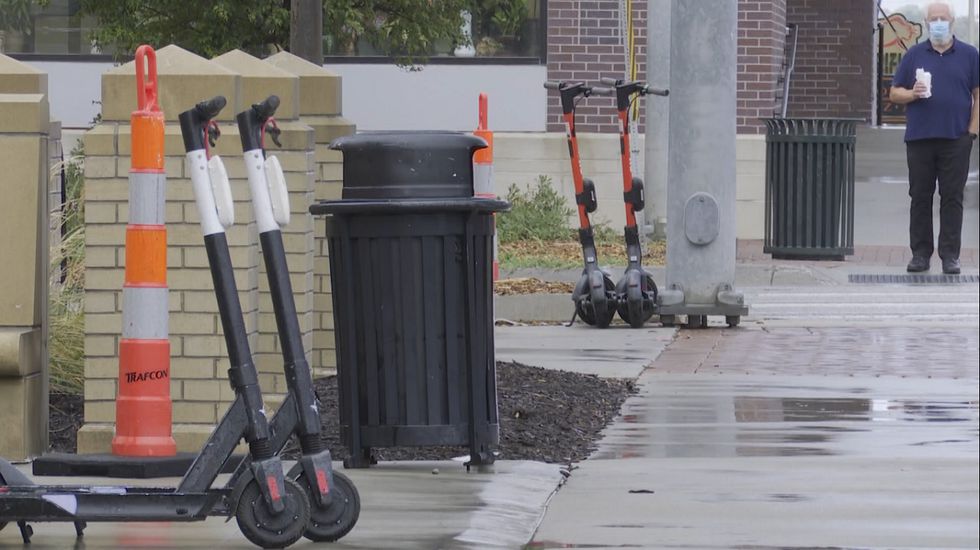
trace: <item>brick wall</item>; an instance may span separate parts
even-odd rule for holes
[[[619,0],[555,0],[548,2],[547,64],[549,80],[572,80],[598,84],[600,77],[622,78],[626,70],[625,55],[619,29]],[[614,97],[593,97],[582,101],[576,112],[577,130],[583,132],[617,133],[618,129]],[[634,0],[633,5],[633,22],[639,71],[638,80],[645,80],[646,56],[646,0]],[[560,102],[557,92],[549,92],[547,127],[549,131],[563,131]],[[643,100],[641,103],[641,121],[643,116]]]
[[[873,39],[875,1],[871,0],[787,0],[786,22],[799,25],[799,45],[795,73],[792,80],[788,117],[859,117],[869,120],[872,115]]]
[[[738,132],[745,134],[765,133],[761,119],[772,117],[778,111],[782,86],[779,81],[782,70],[787,24],[798,24],[799,30],[796,69],[791,82],[788,117],[860,117],[870,119],[872,106],[874,0],[738,0]],[[554,0],[548,2],[548,79],[595,82],[602,76],[616,76],[624,73],[625,67],[619,33],[619,0]],[[613,132],[617,130],[613,99],[596,97],[584,101],[577,110],[578,130],[585,132]],[[646,50],[646,1],[636,1],[633,5],[640,78],[645,80]],[[550,92],[548,96],[547,130],[563,131],[558,93]]]
[[[745,134],[764,133],[765,128],[760,119],[772,117],[778,108],[779,80],[784,55],[787,0],[738,0],[738,66],[737,89],[737,132]]]

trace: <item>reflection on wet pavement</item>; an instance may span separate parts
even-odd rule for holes
[[[620,421],[607,429],[603,440],[592,458],[679,457],[862,455],[898,446],[925,448],[939,445],[976,453],[978,446],[977,422],[979,418],[976,383],[938,380],[924,382],[897,378],[891,380],[873,379],[878,385],[892,388],[892,394],[869,390],[870,380],[832,378],[800,377],[798,386],[788,387],[767,376],[705,375],[658,375],[649,379],[641,394],[625,402]],[[866,393],[868,397],[842,397],[854,393]],[[937,393],[931,399],[927,391]]]

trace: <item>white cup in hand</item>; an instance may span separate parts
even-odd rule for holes
[[[923,84],[925,89],[922,92],[919,97],[923,98],[927,98],[931,97],[931,73],[919,67],[916,71],[916,84],[920,83]]]

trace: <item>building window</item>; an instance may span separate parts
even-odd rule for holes
[[[14,0],[8,3],[10,7],[4,18],[7,28],[0,31],[3,41],[0,51],[10,54],[21,53],[47,55],[91,55],[112,54],[103,51],[93,45],[88,37],[91,30],[96,27],[97,22],[94,17],[80,15],[80,2],[76,0],[50,0],[44,8],[40,8],[33,2],[25,0]],[[19,4],[25,4],[27,18],[8,21],[9,13],[19,8]]]
[[[447,41],[436,44],[429,53],[429,62],[465,62],[469,59],[477,63],[495,60],[505,60],[544,63],[546,50],[546,0],[475,0],[473,9],[465,14],[472,43],[470,47],[455,47]],[[353,35],[336,36],[326,32],[324,38],[324,52],[328,62],[356,62],[368,60],[380,62],[389,60],[384,53],[366,39]]]

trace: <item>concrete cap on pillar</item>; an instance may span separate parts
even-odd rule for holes
[[[241,78],[241,92],[238,102],[232,102],[229,97],[229,106],[225,108],[236,114],[265,99],[272,94],[279,96],[280,104],[275,114],[276,119],[294,119],[298,117],[299,105],[299,78],[292,73],[282,70],[240,50],[233,50],[212,59],[213,62],[239,74]]]
[[[0,53],[0,94],[12,94],[23,93],[34,94],[38,93],[46,94],[48,86],[46,73],[32,66],[4,55]]]
[[[282,51],[264,59],[267,63],[299,77],[300,100],[299,111],[299,116],[316,115],[340,115],[342,111],[342,80],[340,76],[314,63],[288,52]]]
[[[159,83],[158,91],[159,103],[167,121],[176,121],[179,113],[192,107],[200,101],[218,95],[224,95],[233,106],[239,98],[240,80],[238,73],[172,44],[156,51]],[[131,113],[137,108],[136,97],[135,61],[107,70],[102,77],[102,118],[107,121],[129,121]],[[235,111],[226,107],[216,118],[221,121],[234,120]]]

